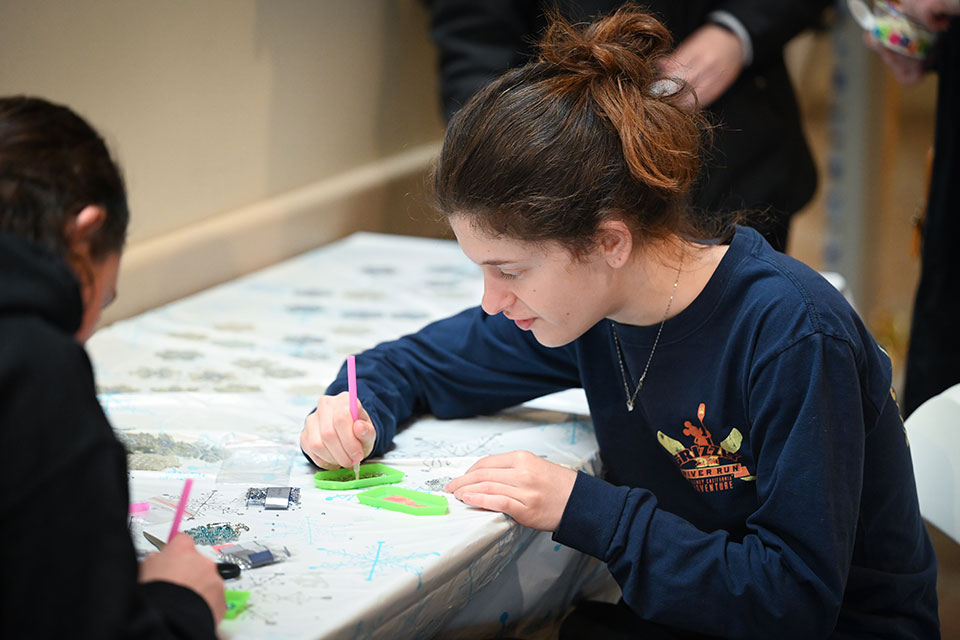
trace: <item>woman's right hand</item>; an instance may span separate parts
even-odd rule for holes
[[[349,468],[359,463],[372,452],[376,438],[376,431],[368,414],[358,402],[358,420],[353,422],[349,407],[349,395],[346,391],[334,396],[324,396],[319,399],[316,411],[307,417],[300,439],[301,449],[320,467],[326,469]]]
[[[223,618],[226,611],[224,580],[220,577],[215,562],[197,551],[191,536],[179,532],[159,553],[150,554],[139,564],[139,582],[164,581],[186,587],[198,593],[206,602],[210,608],[217,626]]]

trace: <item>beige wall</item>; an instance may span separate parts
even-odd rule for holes
[[[133,221],[121,281],[121,298],[108,319],[132,313],[299,252],[358,229],[403,231],[406,218],[423,218],[422,199],[414,192],[442,134],[435,78],[435,55],[427,33],[428,13],[417,0],[0,0],[0,94],[31,93],[71,105],[104,133],[126,171]],[[415,231],[432,231],[421,224]]]

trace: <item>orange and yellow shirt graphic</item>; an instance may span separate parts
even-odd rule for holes
[[[742,433],[734,427],[725,439],[715,445],[711,434],[704,423],[706,408],[705,403],[700,403],[697,413],[699,427],[688,420],[684,421],[683,435],[692,439],[692,443],[686,444],[665,434],[661,431],[657,432],[658,441],[673,457],[681,472],[697,491],[704,493],[730,490],[734,488],[735,480],[752,481],[756,479],[740,461],[741,457],[738,453],[743,441]]]

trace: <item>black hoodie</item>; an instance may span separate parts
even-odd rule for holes
[[[0,231],[0,441],[7,456],[0,464],[0,489],[4,495],[0,518],[0,638],[214,638],[213,616],[202,597],[187,588],[164,582],[137,584],[138,564],[127,526],[128,494],[125,454],[97,400],[91,366],[85,350],[73,338],[82,320],[82,303],[77,280],[62,258],[17,236]]]

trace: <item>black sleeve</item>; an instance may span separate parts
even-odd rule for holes
[[[728,12],[739,20],[750,35],[753,52],[754,63],[762,65],[766,59],[779,59],[782,55],[782,51],[787,42],[804,30],[816,25],[825,9],[832,4],[832,0],[724,0],[714,9]]]
[[[542,19],[539,3],[526,0],[432,0],[431,5],[431,35],[438,48],[441,92],[445,116],[447,120],[476,92],[496,77],[511,68],[526,62]]]
[[[138,562],[127,525],[129,499],[124,449],[116,439],[96,398],[91,369],[84,351],[67,336],[42,329],[22,331],[22,326],[0,344],[0,426],[8,456],[1,473],[7,500],[0,516],[3,532],[0,613],[0,638],[215,638],[213,616],[200,596],[186,588],[166,583],[138,584]]]

